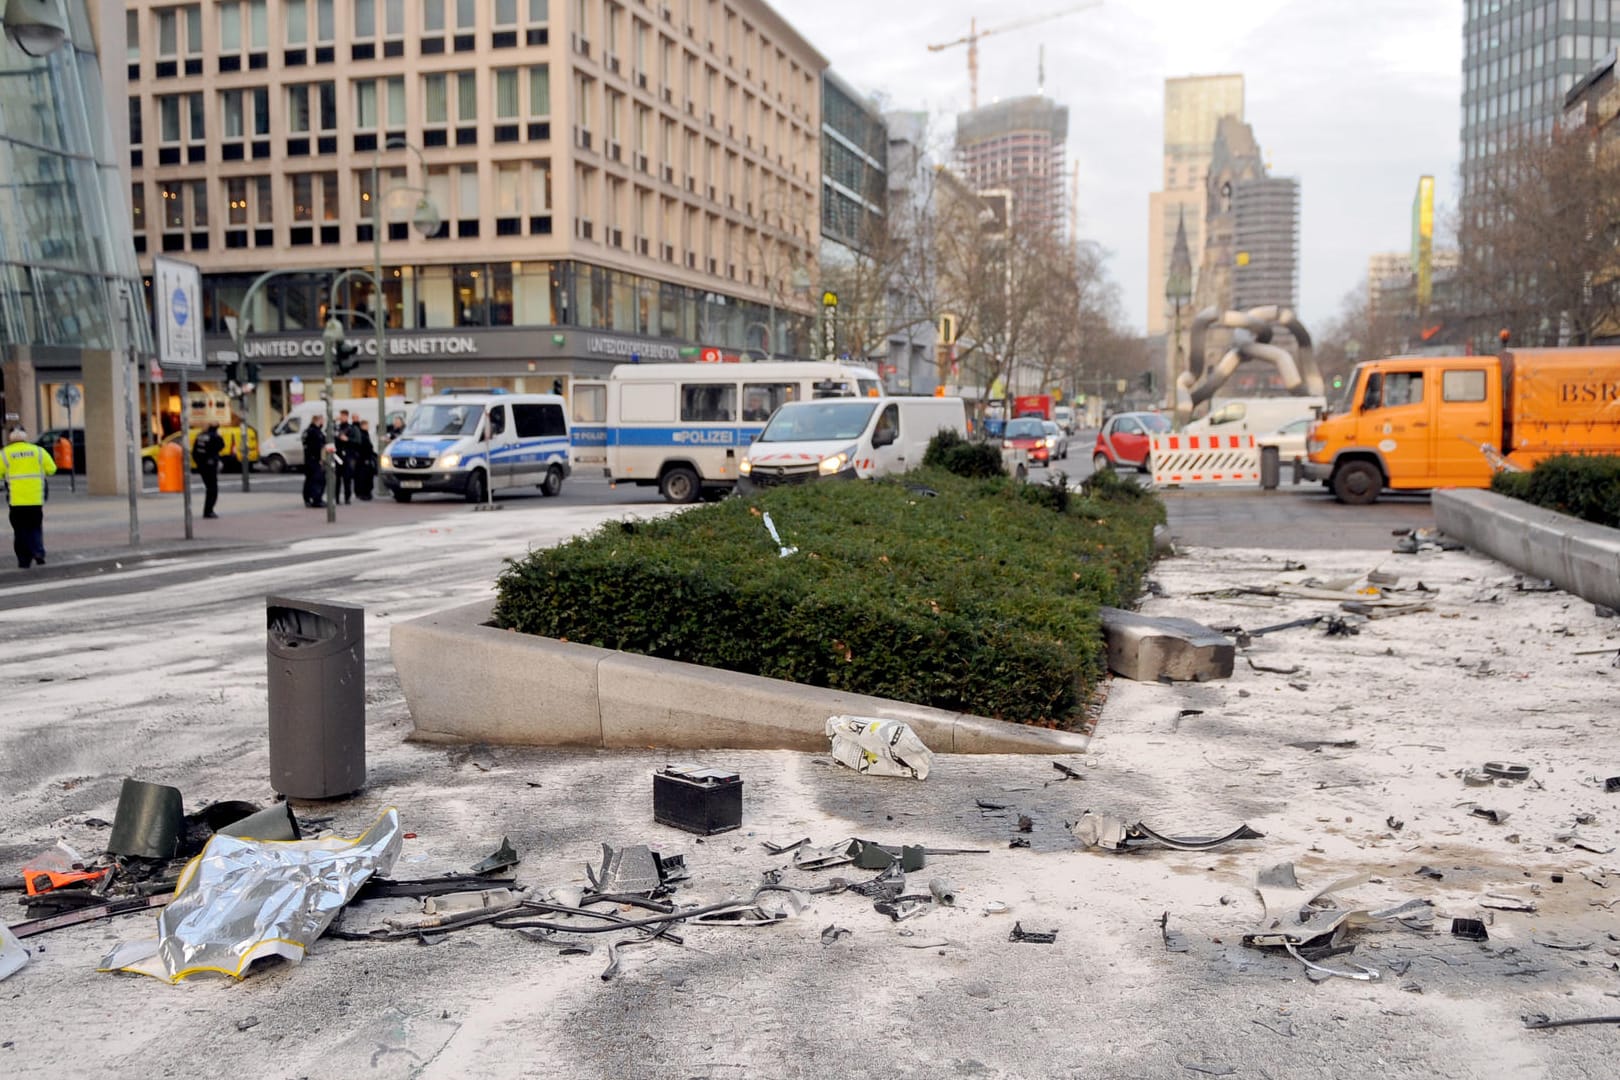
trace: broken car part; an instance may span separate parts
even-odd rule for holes
[[[470,868],[471,872],[476,875],[487,875],[513,868],[521,862],[520,858],[511,845],[508,838],[504,837],[497,850]]]
[[[850,842],[849,854],[858,868],[869,870],[883,870],[896,863],[906,872],[914,872],[926,866],[926,849],[917,845],[905,845],[897,850],[867,840],[855,839]]]
[[[512,879],[506,877],[451,874],[439,878],[396,880],[379,877],[369,878],[356,894],[352,903],[387,898],[422,897],[437,896],[466,890],[509,885]]]
[[[936,906],[932,894],[906,894],[879,900],[874,903],[874,910],[887,915],[896,923],[925,914]]]
[[[925,779],[932,766],[933,754],[907,724],[898,720],[842,715],[828,717],[824,731],[831,742],[831,755],[838,763],[862,773],[877,775]]]
[[[245,839],[285,841],[301,839],[300,827],[288,803],[283,802],[242,817],[215,830],[219,834]]]
[[[39,918],[12,925],[10,929],[20,939],[105,918],[163,907],[173,898],[168,893],[115,900]]]
[[[740,828],[742,813],[743,780],[732,770],[702,768],[695,765],[668,765],[653,775],[653,796],[654,820],[661,824],[705,836]]]
[[[0,922],[0,981],[21,969],[28,961],[31,955],[13,932]]]
[[[1491,761],[1484,764],[1483,769],[1486,774],[1500,779],[1521,780],[1528,778],[1531,771],[1529,766],[1497,761]]]
[[[1465,918],[1453,918],[1450,933],[1456,937],[1477,942],[1483,942],[1489,940],[1489,935],[1485,924],[1480,920]]]
[[[1009,935],[1009,941],[1016,942],[1051,944],[1055,942],[1058,931],[1054,930],[1049,932],[1027,931],[1023,929],[1020,922],[1016,922]]]
[[[929,889],[935,901],[942,906],[956,906],[956,889],[949,880],[944,878],[934,878],[929,881]]]
[[[1053,768],[1063,774],[1063,779],[1084,780],[1083,774],[1068,765],[1055,761],[1051,763]]]
[[[1575,1026],[1611,1024],[1620,1024],[1620,1016],[1598,1016],[1557,1020],[1552,1020],[1545,1013],[1523,1017],[1526,1029],[1536,1030]]]
[[[206,970],[241,978],[255,960],[278,955],[296,964],[368,877],[391,870],[403,841],[397,810],[390,808],[362,835],[351,842],[340,838],[267,843],[216,835],[182,874],[174,896],[157,920],[157,938],[128,942],[113,949],[102,961],[99,970],[142,973],[174,983]]]
[[[1087,810],[1071,828],[1071,832],[1085,845],[1111,851],[1129,851],[1157,845],[1178,850],[1196,851],[1209,850],[1237,840],[1260,839],[1263,835],[1245,824],[1222,836],[1214,837],[1187,836],[1175,837],[1162,835],[1141,822],[1127,826],[1122,819]]]
[[[1350,965],[1354,970],[1330,968],[1313,962],[1300,954],[1294,944],[1286,942],[1285,947],[1288,953],[1308,970],[1326,977],[1337,977],[1363,981],[1377,981],[1380,976],[1376,970],[1356,965]]]
[[[1189,951],[1191,947],[1185,936],[1177,931],[1172,931],[1168,925],[1168,911],[1164,911],[1159,922],[1162,940],[1168,952],[1185,953]]]
[[[123,782],[107,850],[113,854],[156,859],[173,858],[184,827],[182,795],[177,788],[126,778]]]

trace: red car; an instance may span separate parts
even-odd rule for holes
[[[1016,448],[1026,450],[1030,461],[1045,464],[1049,462],[1049,449],[1044,422],[1038,418],[1019,418],[1006,422],[1002,436],[1002,444],[1004,448]]]
[[[1108,419],[1099,432],[1094,449],[1093,466],[1098,470],[1120,466],[1133,466],[1144,472],[1151,471],[1150,439],[1152,435],[1168,433],[1171,429],[1170,421],[1162,414],[1141,412],[1116,414]]]

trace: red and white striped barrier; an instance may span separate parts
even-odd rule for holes
[[[1253,434],[1231,435],[1191,434],[1172,433],[1152,436],[1150,446],[1153,482],[1159,486],[1258,484],[1260,479],[1260,453]]]

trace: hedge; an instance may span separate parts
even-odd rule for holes
[[[1073,496],[999,477],[972,479],[926,467],[892,480],[818,483],[773,489],[747,500],[732,499],[647,522],[613,523],[562,546],[510,561],[499,577],[496,624],[517,631],[1020,722],[1059,727],[1074,727],[1106,663],[1097,607],[1130,603],[1151,560],[1151,528],[1165,516],[1158,499],[1110,475]],[[783,557],[761,521],[767,511],[793,554]]]
[[[1493,478],[1492,489],[1500,493],[1609,527],[1620,527],[1620,455],[1559,455],[1541,460],[1528,472],[1500,472]]]

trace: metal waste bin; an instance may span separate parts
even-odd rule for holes
[[[365,751],[364,608],[357,606],[270,596],[266,597],[270,776],[273,789],[288,798],[317,799],[348,795],[363,787],[366,772]]]
[[[1260,464],[1260,482],[1263,490],[1275,490],[1280,484],[1280,452],[1278,447],[1273,446],[1261,447]]]

